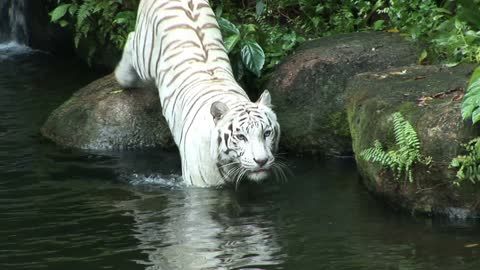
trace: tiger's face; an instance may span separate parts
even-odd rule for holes
[[[216,102],[212,104],[211,112],[215,122],[215,129],[212,143],[216,148],[214,152],[217,156],[217,165],[224,178],[233,182],[237,185],[245,177],[254,181],[260,181],[268,177],[273,170],[278,169],[275,162],[275,155],[278,149],[278,145],[280,136],[280,128],[275,114],[271,108],[271,98],[269,93],[267,89],[256,103],[241,104],[229,109],[223,102]]]

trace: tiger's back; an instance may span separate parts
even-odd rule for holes
[[[212,115],[212,105],[217,101],[231,108],[244,104],[251,103],[246,93],[235,81],[216,18],[207,1],[203,0],[142,0],[139,9],[135,32],[130,34],[121,60],[116,70],[116,76],[121,85],[127,88],[153,82],[158,89],[163,113],[168,123],[182,158],[182,171],[184,179],[188,184],[199,186],[221,185],[225,180],[218,168],[217,154],[212,147],[212,131],[217,127]]]

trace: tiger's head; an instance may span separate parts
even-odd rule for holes
[[[266,89],[256,103],[243,103],[229,108],[225,103],[217,101],[212,104],[211,111],[215,125],[215,129],[212,138],[213,153],[217,156],[217,165],[221,173],[227,181],[231,181],[237,185],[244,177],[257,182],[262,180],[268,177],[272,171],[279,169],[275,161],[275,155],[277,151],[280,137],[280,128],[275,114],[271,108],[271,98],[269,93]]]

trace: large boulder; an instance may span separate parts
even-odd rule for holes
[[[480,185],[475,185],[466,180],[458,187],[454,185],[456,170],[448,167],[453,158],[463,153],[462,144],[467,142],[479,134],[470,121],[462,121],[460,109],[462,95],[474,67],[470,65],[462,65],[454,68],[449,68],[442,66],[412,66],[393,69],[382,72],[372,72],[357,75],[347,87],[347,101],[348,117],[358,169],[365,185],[370,191],[383,198],[392,205],[414,212],[428,214],[443,214],[459,217],[477,216],[480,210]],[[433,158],[430,166],[418,164],[413,167],[413,183],[402,178],[396,181],[389,169],[383,168],[380,164],[366,161],[359,155],[362,151],[373,146],[375,140],[379,140],[387,150],[394,149],[395,144],[391,114],[399,111],[412,125],[417,132],[421,145],[421,155]]]
[[[323,38],[305,43],[292,55],[285,60],[276,70],[266,85],[272,94],[277,113],[282,130],[282,143],[286,148],[298,153],[315,153],[338,156],[351,154],[351,141],[346,114],[344,97],[346,83],[357,73],[372,71],[380,71],[390,67],[409,65],[417,61],[420,50],[416,45],[407,41],[398,34],[377,32],[364,32],[337,35]]]
[[[110,75],[93,82],[77,92],[67,101],[51,114],[42,128],[41,133],[46,137],[61,145],[78,148],[89,149],[126,149],[150,147],[172,148],[174,144],[167,124],[162,114],[157,90],[150,88],[123,90],[115,80],[114,76]]]

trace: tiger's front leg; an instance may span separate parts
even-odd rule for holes
[[[135,88],[142,87],[142,82],[137,72],[134,68],[132,60],[134,56],[133,51],[133,45],[132,43],[134,38],[135,32],[131,32],[128,37],[123,52],[122,57],[120,61],[115,70],[115,77],[118,83],[124,88]]]

